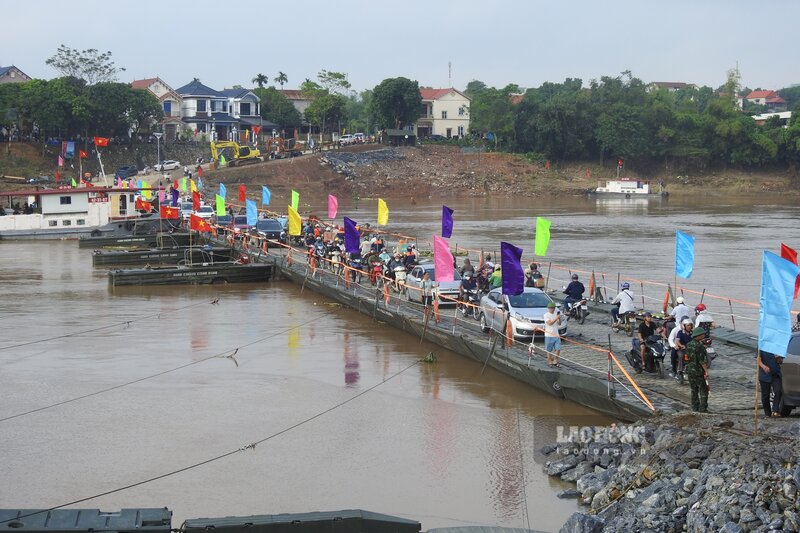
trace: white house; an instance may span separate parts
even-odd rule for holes
[[[162,122],[164,134],[166,140],[175,140],[182,124],[181,115],[182,97],[165,82],[159,78],[153,78],[138,80],[134,80],[131,84],[132,88],[148,90],[158,98],[161,103],[164,115],[164,118]]]
[[[469,132],[469,114],[470,98],[454,88],[432,89],[423,87],[420,91],[422,99],[422,112],[414,127],[417,138],[425,138],[434,135],[440,135],[447,138],[458,137],[463,137]]]
[[[15,66],[13,65],[6,67],[0,67],[0,83],[18,83],[28,81],[31,79],[30,77]]]
[[[759,90],[757,91],[751,91],[743,100],[752,104],[764,106],[770,111],[776,112],[786,110],[786,103],[776,91],[768,90]]]
[[[264,121],[260,115],[260,100],[257,95],[250,90],[241,88],[234,89],[225,89],[221,91],[228,99],[228,111],[230,115],[238,121],[234,139],[238,142],[255,142],[256,138],[253,127],[260,129],[265,126],[271,128],[275,125]]]
[[[207,134],[212,138],[219,140],[230,140],[233,132],[237,129],[238,121],[229,114],[229,98],[224,94],[208,87],[195,78],[192,82],[175,90],[182,98],[181,114],[182,120],[197,134]]]

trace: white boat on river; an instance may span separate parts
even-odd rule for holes
[[[626,178],[619,178],[612,180],[607,180],[605,186],[598,184],[597,188],[589,191],[589,195],[594,195],[606,197],[639,198],[661,198],[669,195],[664,189],[663,184],[659,184],[659,191],[653,192],[649,181]]]

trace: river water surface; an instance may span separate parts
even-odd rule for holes
[[[611,420],[587,409],[552,398],[464,358],[383,325],[287,282],[216,287],[109,288],[105,270],[93,269],[89,250],[79,250],[75,241],[22,243],[0,242],[0,378],[0,506],[7,508],[51,507],[114,490],[219,457],[210,463],[78,504],[83,508],[170,507],[177,526],[185,518],[359,508],[417,519],[427,528],[448,525],[495,524],[556,531],[578,504],[554,497],[566,485],[546,478],[535,449],[554,438],[557,425],[604,424]],[[672,282],[675,228],[697,236],[695,275],[684,286],[753,302],[758,300],[761,249],[800,243],[800,208],[779,199],[731,199],[713,207],[673,198],[666,202],[504,199],[446,201],[457,213],[452,243],[489,251],[505,239],[531,252],[535,216],[547,216],[554,223],[547,261],[643,279]],[[441,202],[389,200],[391,231],[418,236],[422,243],[439,229]],[[340,212],[360,222],[375,222],[374,200],[341,201]],[[414,364],[432,350],[438,356],[437,364]],[[756,311],[737,303],[736,312],[756,317]],[[260,440],[256,448],[228,454]],[[310,209],[323,209],[312,197]]]

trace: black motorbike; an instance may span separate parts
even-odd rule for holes
[[[463,317],[472,316],[477,320],[479,316],[480,296],[478,289],[476,288],[470,290],[464,291],[464,293],[462,301],[470,305],[460,304],[459,306]]]
[[[632,339],[632,349],[625,353],[628,361],[637,373],[645,372],[658,375],[659,377],[663,377],[663,367],[665,358],[669,351],[668,346],[661,336],[657,335],[652,335],[646,339],[646,351],[645,353],[646,365],[643,369],[640,348],[640,341],[637,337]]]
[[[586,298],[582,298],[581,300],[570,303],[566,311],[568,316],[572,320],[577,320],[580,324],[584,324],[586,317],[589,313],[588,308],[588,301]]]

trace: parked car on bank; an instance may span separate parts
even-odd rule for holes
[[[260,219],[251,231],[264,238],[278,241],[285,244],[287,235],[281,222],[274,218]]]
[[[540,289],[531,287],[525,287],[523,293],[513,296],[503,296],[501,288],[493,289],[481,299],[479,320],[483,331],[488,332],[491,328],[500,333],[505,334],[505,326],[506,312],[509,315],[515,339],[530,341],[535,336],[544,336],[544,315],[547,311],[547,305],[554,300]],[[562,323],[558,333],[563,336],[567,331],[567,316],[563,314]]]
[[[230,228],[237,232],[247,232],[251,227],[247,222],[247,215],[234,215],[229,224],[229,228]]]
[[[201,205],[199,210],[195,211],[194,210],[194,214],[199,217],[204,219],[209,220],[213,217],[215,212],[213,208],[209,205]]]
[[[128,178],[134,176],[138,174],[138,168],[134,165],[130,165],[128,166],[123,166],[118,168],[115,173],[115,178],[127,179]]]
[[[343,145],[348,145],[352,143],[353,141],[353,135],[349,134],[344,134],[346,135],[342,135],[339,139],[339,143]]]
[[[781,412],[782,416],[786,416],[790,415],[793,409],[800,406],[800,321],[792,333],[787,350],[787,355],[781,367],[783,394]]]
[[[163,160],[154,166],[156,171],[165,171],[179,169],[181,165],[179,161],[171,160]]]
[[[191,217],[189,216],[194,213],[193,204],[192,202],[180,202],[179,205],[180,211],[180,215],[182,219],[187,220]]]
[[[405,281],[408,300],[422,302],[422,292],[420,289],[424,273],[428,272],[431,280],[436,282],[435,268],[433,263],[421,263],[413,268],[407,276]],[[459,294],[459,289],[461,282],[461,277],[457,269],[454,273],[454,281],[441,281],[436,283],[435,293],[439,299],[439,306],[452,306],[456,305],[456,300]]]

